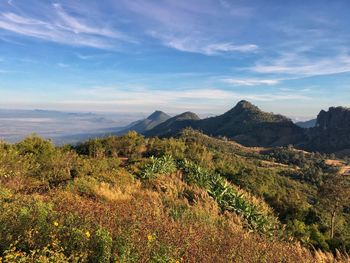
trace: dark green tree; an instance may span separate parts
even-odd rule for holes
[[[320,199],[323,204],[325,209],[330,213],[330,225],[331,231],[330,236],[332,240],[334,237],[335,227],[335,223],[336,217],[338,213],[342,212],[344,206],[348,205],[350,201],[350,177],[339,173],[335,173],[326,177],[326,178],[323,184],[319,189],[319,193]]]

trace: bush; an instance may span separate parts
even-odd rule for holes
[[[174,159],[170,156],[163,156],[158,158],[154,157],[151,157],[151,163],[146,165],[141,171],[140,174],[140,178],[143,179],[151,180],[156,178],[158,174],[170,174],[175,172],[176,170],[176,165]]]
[[[95,233],[93,238],[91,242],[93,245],[92,249],[93,253],[90,259],[90,262],[103,263],[107,263],[111,262],[112,254],[112,249],[113,241],[111,236],[108,231],[102,228],[99,228]]]
[[[248,228],[252,230],[267,233],[276,228],[276,218],[268,217],[259,212],[257,208],[246,200],[243,195],[238,193],[228,182],[219,175],[206,170],[191,162],[185,161],[181,163],[181,165],[184,172],[184,178],[187,183],[191,184],[195,184],[206,190],[209,194],[218,204],[223,211],[235,212],[245,218],[248,224]]]

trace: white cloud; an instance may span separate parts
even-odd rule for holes
[[[215,54],[223,52],[253,52],[257,50],[258,48],[258,46],[254,44],[234,45],[231,43],[215,43],[213,44],[209,44],[205,47],[204,48],[205,53],[208,54]]]
[[[262,61],[258,62],[253,66],[248,69],[254,72],[267,74],[284,74],[300,76],[307,76],[328,75],[342,73],[350,71],[350,56],[342,50],[330,58],[330,56],[316,57],[310,56],[297,52],[287,52],[283,54],[277,59],[272,59],[269,61]]]
[[[221,80],[224,82],[238,86],[249,86],[266,85],[276,85],[280,83],[280,80],[274,79],[239,79],[228,78]]]
[[[188,36],[179,36],[181,35],[173,36],[167,35],[152,31],[148,33],[153,37],[159,39],[164,45],[175,49],[181,51],[185,52],[198,53],[206,55],[217,55],[230,53],[237,52],[246,53],[251,52],[255,52],[258,50],[258,46],[254,44],[235,45],[229,42],[214,42],[210,40],[204,39],[200,37]]]
[[[108,28],[103,25],[103,21],[99,20],[99,25],[96,21],[92,22],[88,22],[89,18],[81,18],[81,20],[71,16],[66,12],[60,4],[54,4],[51,7],[51,13],[48,19],[38,19],[27,14],[19,14],[11,12],[4,12],[0,13],[0,28],[11,32],[48,41],[78,46],[85,46],[106,49],[110,49],[116,46],[116,40],[124,42],[130,42],[135,43],[135,41],[129,37],[115,29]]]
[[[63,63],[58,63],[57,66],[62,68],[66,68],[70,66],[70,65]]]
[[[254,52],[258,50],[258,46],[253,43],[236,43],[235,31],[235,27],[230,28],[230,31],[220,29],[227,27],[222,21],[229,23],[233,22],[234,17],[240,17],[248,15],[248,9],[242,7],[237,4],[220,3],[208,0],[194,0],[190,1],[182,0],[157,2],[140,0],[130,1],[124,0],[125,8],[137,14],[137,20],[141,21],[143,27],[148,34],[159,40],[161,44],[179,51],[204,54],[205,55],[217,55],[235,52]],[[237,13],[232,10],[236,9]]]
[[[83,33],[88,34],[98,35],[111,38],[114,38],[126,41],[133,41],[128,37],[124,34],[115,30],[110,29],[101,27],[97,27],[84,23],[69,15],[65,12],[61,5],[57,4],[53,4],[53,5],[56,10],[58,15],[61,19],[61,23],[57,24],[66,30],[74,32],[75,34],[79,34]]]

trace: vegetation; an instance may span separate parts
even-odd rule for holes
[[[349,205],[350,201],[350,179],[342,174],[333,174],[326,179],[323,185],[319,189],[320,199],[324,204],[325,208],[330,212],[331,217],[331,221],[330,225],[331,231],[330,238],[334,240],[334,233],[336,214],[343,211],[346,205]]]
[[[289,119],[281,115],[277,115],[261,111],[258,107],[246,101],[240,101],[235,107],[223,114],[213,117],[203,119],[199,119],[195,113],[187,112],[169,119],[150,130],[144,133],[148,136],[155,136],[164,137],[175,136],[185,128],[190,127],[199,130],[208,135],[219,136],[225,136],[247,146],[266,146],[287,145],[291,143],[301,143],[304,139],[304,133],[303,129],[297,126]]]
[[[292,148],[277,149],[280,152],[253,151],[233,143],[207,136],[192,130],[185,130],[176,138],[163,139],[155,138],[146,138],[132,131],[123,136],[93,139],[75,146],[56,147],[49,141],[33,136],[15,144],[0,143],[0,258],[0,262],[254,262],[347,262],[346,253],[350,252],[350,229],[349,202],[335,195],[325,195],[328,199],[320,198],[324,190],[346,195],[348,190],[333,180],[337,173],[323,162],[321,155],[298,157]],[[308,169],[317,169],[323,173],[320,180],[305,179],[302,175]],[[333,236],[329,208],[336,204],[336,217]]]

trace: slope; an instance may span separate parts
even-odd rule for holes
[[[261,111],[258,107],[244,100],[239,102],[236,106],[227,112],[221,115],[201,120],[197,118],[187,118],[185,122],[183,119],[172,119],[167,122],[157,126],[145,134],[148,136],[168,136],[176,134],[185,127],[189,127],[203,131],[206,134],[216,136],[224,136],[234,140],[246,146],[279,146],[297,143],[303,140],[303,129],[297,126],[289,119],[281,115],[277,115]]]
[[[124,134],[131,130],[135,131],[139,133],[143,133],[153,128],[169,119],[170,117],[169,115],[161,111],[156,111],[146,118],[147,119],[137,121],[131,124],[122,130],[117,133],[118,134]]]

